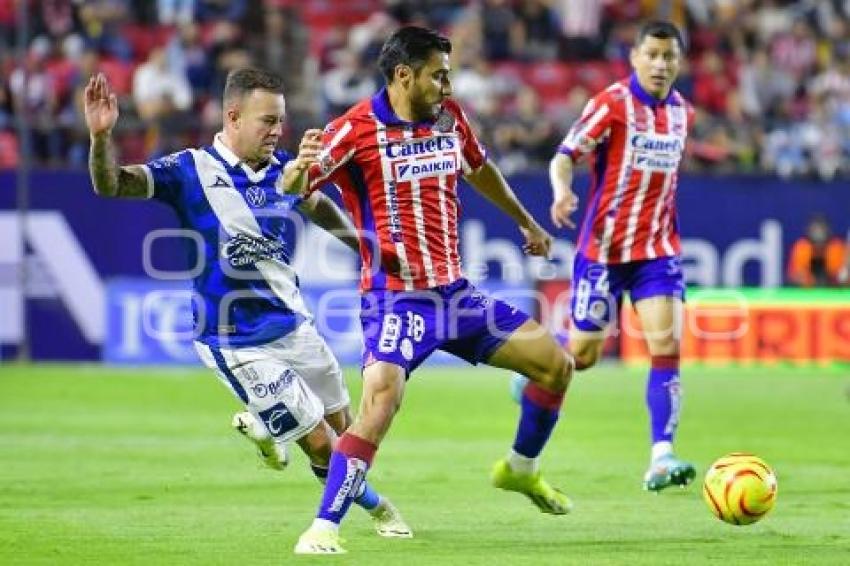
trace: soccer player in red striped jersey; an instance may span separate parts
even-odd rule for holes
[[[671,450],[680,410],[679,352],[684,284],[680,261],[681,248],[675,204],[679,165],[694,115],[691,105],[672,86],[678,74],[684,46],[680,31],[670,22],[657,21],[643,25],[630,55],[633,73],[594,96],[564,139],[549,167],[554,196],[550,214],[556,227],[575,227],[569,216],[577,209],[578,199],[572,190],[573,164],[587,157],[592,178],[586,211],[579,234],[573,272],[569,348],[579,370],[595,365],[601,353],[606,329],[616,314],[623,292],[628,291],[642,326],[652,362],[645,396],[650,416],[652,445],[649,469],[644,478],[644,489],[657,491],[671,485],[687,485],[695,476],[694,466],[675,457]]]
[[[399,407],[409,375],[438,348],[470,361],[514,370],[531,379],[522,397],[520,418],[514,442],[506,458],[495,463],[491,480],[496,487],[525,494],[542,512],[561,515],[570,510],[570,501],[541,478],[537,460],[555,425],[572,370],[573,360],[539,324],[517,309],[476,289],[463,275],[458,252],[458,182],[460,175],[516,222],[525,239],[525,252],[546,257],[552,239],[522,206],[498,169],[488,160],[458,103],[451,99],[449,40],[430,30],[409,25],[396,31],[383,45],[378,64],[388,84],[375,95],[361,102],[326,127],[323,138],[324,148],[318,164],[310,171],[310,191],[327,182],[335,183],[360,232],[362,309],[361,316],[364,337],[363,390],[359,416],[335,446],[323,500],[313,523],[295,545],[296,554],[344,553],[338,534],[339,525]]]

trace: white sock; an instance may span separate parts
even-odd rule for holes
[[[667,456],[672,454],[672,443],[668,441],[660,441],[652,444],[651,455],[651,462],[654,462],[660,458]]]
[[[525,474],[532,474],[537,472],[539,465],[539,458],[529,458],[518,453],[511,449],[508,455],[508,463],[511,469],[515,472]]]
[[[328,531],[339,532],[339,525],[331,521],[319,518],[315,518],[311,526],[311,529],[330,530]]]

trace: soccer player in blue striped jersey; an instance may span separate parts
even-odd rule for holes
[[[316,161],[320,148],[320,131],[308,130],[301,141],[297,157],[276,149],[286,113],[281,78],[260,69],[242,68],[228,74],[222,102],[223,128],[209,147],[188,149],[139,165],[119,166],[111,134],[119,115],[115,96],[102,73],[91,78],[85,90],[85,117],[91,139],[89,166],[95,192],[100,196],[158,200],[175,210],[188,241],[196,243],[190,253],[194,279],[195,346],[201,359],[244,404],[247,410],[234,416],[234,426],[257,445],[267,465],[281,470],[286,462],[286,442],[295,441],[308,456],[315,475],[324,483],[335,438],[351,424],[350,398],[337,362],[316,329],[300,294],[298,278],[290,263],[294,247],[292,222],[297,222],[298,210],[356,250],[359,240],[351,222],[330,199],[317,192],[306,199],[284,192],[304,182],[306,169]],[[357,503],[371,514],[380,535],[410,537],[412,533],[392,504],[364,482],[357,491]]]

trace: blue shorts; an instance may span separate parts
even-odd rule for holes
[[[605,329],[616,316],[624,291],[629,291],[632,304],[642,299],[657,296],[671,296],[684,300],[685,288],[680,256],[675,256],[617,264],[602,264],[589,260],[578,252],[575,257],[571,290],[571,316],[573,327],[583,331],[599,331]]]
[[[364,368],[375,361],[384,361],[404,367],[407,376],[438,348],[474,364],[484,361],[518,328],[530,318],[527,314],[478,290],[467,279],[460,279],[450,284],[420,291],[368,291],[361,296],[361,320],[365,345],[362,362]]]

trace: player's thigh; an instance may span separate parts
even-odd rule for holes
[[[302,323],[296,331],[278,343],[272,343],[271,348],[279,348],[279,355],[285,358],[304,380],[307,385],[323,403],[325,416],[335,415],[347,409],[350,404],[350,396],[339,364],[326,342],[311,323]]]
[[[534,320],[528,319],[505,339],[503,343],[487,358],[486,364],[496,367],[511,370],[526,376],[530,379],[547,386],[559,389],[566,387],[570,371],[567,354],[548,331]]]
[[[243,402],[248,410],[261,421],[276,441],[285,442],[298,439],[312,431],[325,415],[322,402],[308,386],[303,378],[285,361],[269,356],[268,351],[262,348],[219,349],[196,343],[196,349],[204,364],[214,370],[222,382]]]
[[[650,355],[674,355],[678,353],[682,329],[683,302],[680,298],[672,296],[654,296],[637,300],[634,306],[637,312]]]

